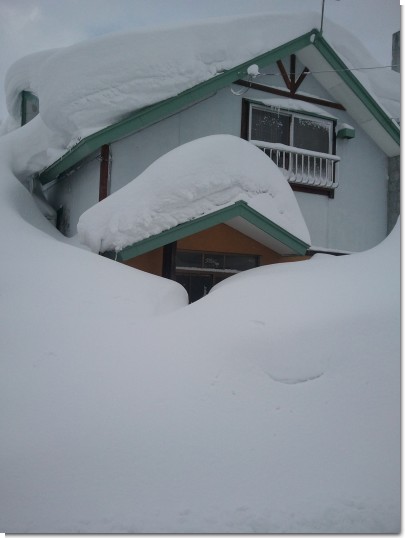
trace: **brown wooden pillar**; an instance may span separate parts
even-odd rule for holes
[[[162,275],[163,277],[174,280],[175,279],[176,259],[177,241],[164,245],[163,250]]]
[[[110,149],[108,144],[101,146],[100,165],[100,169],[99,192],[99,201],[103,200],[109,195],[110,191]]]

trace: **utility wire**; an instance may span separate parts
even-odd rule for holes
[[[385,66],[364,67],[348,68],[342,69],[336,70],[336,69],[316,71],[308,71],[305,73],[310,74],[319,74],[331,72],[337,72],[335,73],[348,71],[369,70],[384,69],[388,68],[392,69],[394,67],[398,67],[398,65],[387,65]],[[257,76],[282,76],[281,73],[262,73],[260,72]],[[291,77],[291,73],[287,73],[290,75]]]

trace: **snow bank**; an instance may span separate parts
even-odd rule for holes
[[[373,251],[339,258],[320,255],[309,261],[258,268],[228,279],[200,301],[160,317],[150,317],[148,295],[152,290],[143,274],[88,253],[80,253],[25,224],[9,206],[13,203],[1,182],[3,219],[2,242],[8,255],[1,269],[3,288],[1,321],[4,332],[0,385],[3,398],[2,419],[0,506],[1,531],[22,533],[398,533],[400,526],[400,331],[399,229]],[[26,211],[30,206],[24,191],[7,184]],[[162,286],[169,291],[164,280],[155,278],[152,286]],[[26,260],[34,279],[27,279]]]
[[[0,268],[2,291],[0,322],[2,333],[0,376],[2,438],[0,445],[0,531],[16,533],[398,533],[400,528],[400,331],[399,226],[383,244],[369,252],[338,258],[321,255],[305,262],[262,267],[230,278],[201,300],[185,308],[181,286],[74,248],[43,219],[28,193],[12,175],[11,168],[19,168],[20,150],[29,153],[32,137],[28,125],[0,140],[0,238],[4,254]]]
[[[134,180],[101,202],[86,211],[79,219],[78,230],[80,240],[95,252],[103,252],[109,250],[121,250],[127,246],[200,216],[208,214],[242,199],[266,217],[310,245],[309,233],[292,190],[275,164],[260,150],[242,139],[229,135],[214,135],[190,142],[171,151],[157,160]]]
[[[82,248],[72,247],[68,242],[44,217],[36,205],[32,196],[15,177],[25,178],[27,173],[38,164],[38,150],[45,148],[50,132],[43,124],[39,116],[27,125],[2,137],[0,143],[0,236],[3,247],[7,253],[2,259],[0,272],[3,290],[0,314],[3,334],[8,335],[2,353],[10,359],[17,358],[24,348],[24,341],[19,342],[21,333],[28,333],[32,348],[27,353],[32,356],[41,355],[41,350],[48,345],[47,331],[54,332],[52,348],[59,338],[62,343],[64,331],[71,332],[78,310],[87,312],[82,319],[83,327],[90,325],[95,327],[102,319],[113,317],[117,321],[122,318],[143,318],[184,305],[187,301],[183,289],[175,283],[140,272],[138,276],[129,268],[98,257]],[[97,302],[108,298],[112,299],[107,310],[101,312]],[[66,288],[72,288],[68,294],[64,293]]]

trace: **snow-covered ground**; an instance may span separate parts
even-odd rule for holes
[[[29,125],[0,139],[0,234],[4,253],[1,266],[1,441],[0,529],[9,532],[227,532],[397,532],[399,528],[399,415],[400,411],[399,322],[399,227],[384,243],[370,251],[341,258],[319,255],[306,262],[259,268],[228,279],[199,302],[187,307],[184,291],[178,284],[140,272],[68,244],[46,221],[12,172],[18,160],[18,149],[29,147]]]
[[[3,250],[0,268],[1,319],[0,404],[0,531],[15,533],[155,533],[400,532],[400,330],[399,225],[382,244],[369,251],[345,257],[318,255],[306,262],[262,267],[230,278],[213,289],[207,297],[189,306],[182,286],[102,258],[60,235],[45,219],[20,181],[56,157],[68,139],[86,125],[93,129],[97,118],[97,98],[81,110],[82,94],[64,111],[73,123],[58,124],[64,118],[52,112],[52,96],[42,114],[23,127],[0,137],[0,240]],[[58,97],[67,100],[68,85]],[[92,111],[91,121],[81,111]],[[223,50],[225,59],[233,51]]]

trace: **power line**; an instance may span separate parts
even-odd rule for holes
[[[392,69],[395,67],[398,67],[398,65],[387,65],[385,66],[362,67],[351,68],[339,69],[324,70],[318,71],[307,71],[307,74],[319,74],[331,72],[336,72],[336,73],[340,72],[351,71],[368,70],[387,69],[387,68]],[[282,76],[282,74],[280,73],[262,73],[260,72],[257,76]],[[289,73],[289,76],[291,76],[291,73]]]

